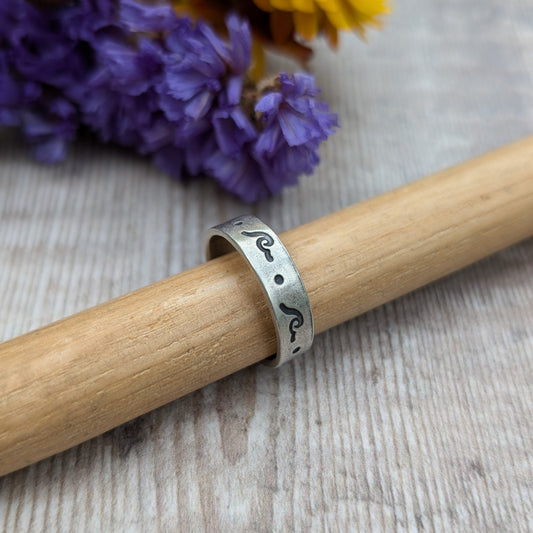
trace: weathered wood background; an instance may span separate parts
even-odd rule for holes
[[[370,530],[491,531],[533,531],[533,242],[529,240],[457,274],[319,336],[312,352],[277,371],[261,366],[247,369],[75,448],[0,479],[0,530],[8,532],[42,531],[363,531]],[[329,103],[340,115],[343,129],[323,148],[323,162],[315,176],[301,180],[301,185],[250,210],[281,231],[473,156],[533,132],[533,3],[529,0],[446,0],[398,0],[384,32],[371,34],[367,45],[346,37],[337,55],[320,46],[312,67]],[[51,168],[34,164],[16,138],[4,131],[0,138],[0,339],[4,340],[204,261],[202,237],[205,227],[251,209],[224,195],[208,180],[180,185],[157,173],[148,163],[126,152],[99,146],[76,145],[66,164]]]

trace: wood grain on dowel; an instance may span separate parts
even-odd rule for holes
[[[266,357],[275,351],[275,331],[258,282],[238,254],[230,254],[17,338],[0,345],[0,475],[8,473],[77,444]],[[299,269],[310,298],[318,333],[533,235],[533,136],[481,157],[286,232],[281,237]]]

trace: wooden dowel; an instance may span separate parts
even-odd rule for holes
[[[230,254],[17,338],[0,345],[0,474],[8,473],[77,444],[240,369],[266,358],[275,351],[276,342],[273,324],[257,280],[237,254]],[[445,171],[286,232],[281,236],[299,269],[310,298],[318,333],[526,238],[533,234],[533,136]]]

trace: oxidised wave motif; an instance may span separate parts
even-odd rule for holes
[[[270,250],[266,249],[274,245],[274,240],[271,235],[265,232],[261,231],[242,231],[241,234],[250,237],[258,237],[256,241],[256,245],[259,250],[264,254],[267,261],[272,263],[274,259]]]
[[[283,313],[290,316],[294,316],[294,318],[290,321],[289,325],[289,329],[291,334],[291,338],[290,340],[292,344],[295,340],[296,336],[296,332],[295,330],[300,328],[304,323],[304,319],[302,314],[298,309],[288,307],[284,303],[280,303],[279,307]]]

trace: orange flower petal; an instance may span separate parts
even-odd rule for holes
[[[319,29],[318,22],[318,13],[311,13],[295,12],[293,15],[294,19],[294,23],[296,32],[306,40],[312,40],[316,35]]]
[[[267,12],[271,12],[274,10],[270,0],[253,0],[253,3],[260,9]]]
[[[270,19],[270,29],[272,38],[275,44],[283,44],[291,39],[294,31],[294,22],[293,24],[292,14],[277,10],[272,12]]]
[[[317,6],[314,0],[292,0],[291,5],[292,3],[292,11],[297,12],[301,12],[309,14],[317,12]]]
[[[339,39],[338,32],[337,28],[331,23],[327,17],[323,17],[322,25],[322,29],[327,40],[331,48],[336,49],[338,46]]]

